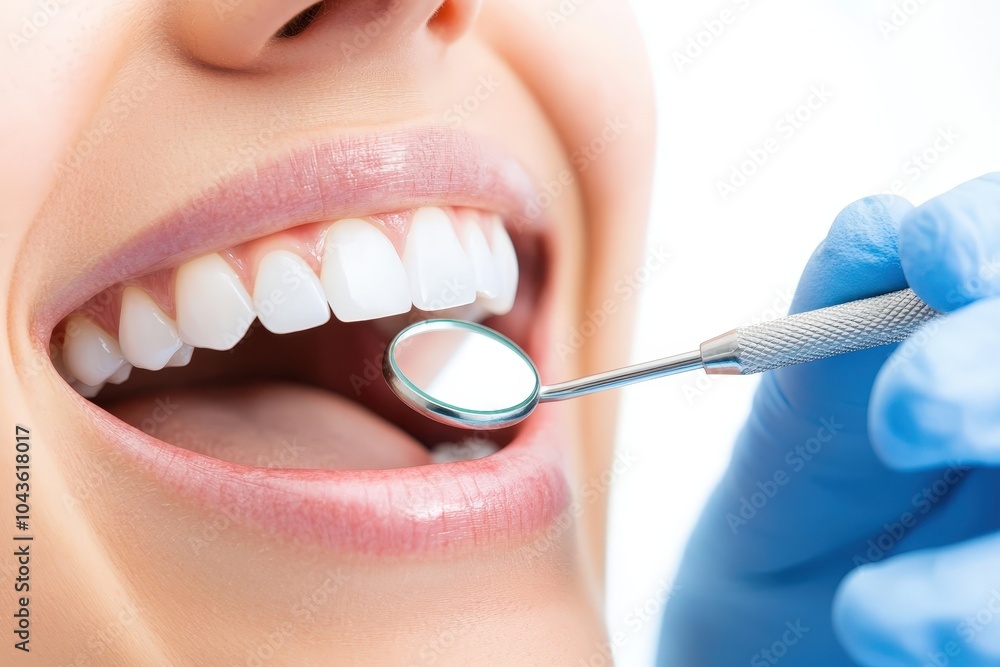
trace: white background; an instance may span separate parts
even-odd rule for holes
[[[1000,4],[993,0],[748,0],[673,1],[631,0],[645,32],[657,80],[660,123],[656,188],[649,237],[650,248],[666,247],[672,254],[666,267],[651,273],[643,287],[641,316],[634,355],[637,362],[691,349],[704,339],[756,319],[783,314],[802,267],[840,209],[865,195],[888,191],[895,180],[903,181],[905,196],[917,204],[972,177],[1000,169]],[[618,477],[612,497],[607,619],[625,639],[615,650],[621,667],[652,665],[659,627],[657,594],[671,583],[687,537],[710,490],[726,466],[732,441],[746,414],[756,382],[750,378],[708,379],[694,375],[669,378],[627,390],[619,446],[639,459]],[[725,202],[716,186],[770,136],[781,148]],[[776,130],[776,122],[807,100],[811,87],[825,85],[833,96],[789,139]],[[692,63],[679,67],[673,57],[726,8],[734,19],[709,44]],[[908,160],[933,147],[938,131],[951,129],[959,138],[925,170]],[[897,29],[885,35],[879,21],[891,21],[894,6],[908,10]]]

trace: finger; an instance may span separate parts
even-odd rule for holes
[[[938,310],[951,311],[982,298],[1000,295],[1000,173],[995,173],[966,183],[920,206],[905,217],[900,228],[899,251],[902,266],[909,284],[930,305]]]
[[[899,348],[878,375],[872,393],[869,428],[874,448],[885,462],[898,469],[918,469],[953,464],[1000,464],[1000,356],[995,354],[1000,328],[1000,297],[979,301],[927,326]]]
[[[991,535],[954,546],[911,553],[857,569],[842,582],[834,601],[834,627],[845,648],[861,664],[881,667],[934,665],[993,666],[1000,664],[1000,546],[1000,535]]]
[[[878,195],[857,201],[845,208],[835,219],[827,236],[812,255],[804,271],[791,306],[792,314],[902,289],[907,286],[898,257],[897,230],[902,221],[914,208],[907,200],[891,195]],[[856,413],[859,424],[864,422],[865,403],[877,370],[892,352],[892,348],[883,347],[780,370],[774,375],[776,387],[790,400],[794,411],[820,417],[828,417],[831,405],[836,406],[837,414]]]
[[[719,533],[708,547],[711,553],[731,554],[731,566],[737,571],[757,572],[793,566],[865,535],[857,517],[868,513],[884,521],[905,510],[911,495],[925,482],[921,476],[905,475],[887,469],[872,450],[868,437],[868,399],[876,373],[891,352],[891,348],[880,348],[788,368],[764,376],[756,396],[752,415],[734,447],[731,464],[705,516],[714,516]],[[849,206],[835,219],[828,236],[809,260],[793,305],[794,311],[810,309],[906,287],[897,255],[896,229],[899,222],[912,208],[904,199],[888,196],[868,197]]]
[[[876,195],[852,203],[837,216],[827,236],[812,255],[801,277],[792,306],[792,312],[801,312],[904,288],[906,283],[898,257],[898,229],[902,222],[913,210],[913,206],[905,199],[891,195]]]

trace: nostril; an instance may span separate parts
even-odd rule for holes
[[[437,34],[442,39],[447,42],[451,42],[466,32],[478,13],[480,0],[444,0],[427,21],[428,28]]]
[[[182,8],[171,15],[172,28],[178,41],[191,60],[222,69],[252,69],[267,54],[277,53],[283,62],[299,62],[303,59],[335,59],[360,41],[368,43],[378,41],[386,50],[411,42],[408,38],[421,32],[436,42],[447,45],[472,28],[482,0],[215,0],[184,0],[176,4]],[[339,40],[341,48],[327,48]],[[373,57],[379,51],[371,50]]]
[[[445,27],[454,21],[455,17],[455,12],[454,5],[450,2],[446,1],[439,6],[428,20],[428,26],[433,29],[437,29]]]
[[[287,39],[292,38],[300,34],[308,28],[315,20],[323,8],[323,2],[318,2],[298,14],[285,24],[275,35],[276,38],[283,39]]]

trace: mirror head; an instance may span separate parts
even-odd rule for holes
[[[399,333],[388,346],[383,362],[383,372],[390,387],[410,407],[436,421],[461,428],[483,430],[502,428],[516,423],[527,417],[537,406],[541,384],[536,367],[524,351],[506,337],[482,325],[458,320],[435,319],[413,324]]]

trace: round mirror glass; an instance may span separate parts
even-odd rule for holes
[[[388,380],[393,389],[414,408],[441,421],[474,428],[498,427],[520,420],[532,410],[537,402],[540,383],[536,369],[525,353],[509,339],[485,327],[473,323],[451,320],[431,320],[413,325],[399,334],[389,347],[385,368]]]

